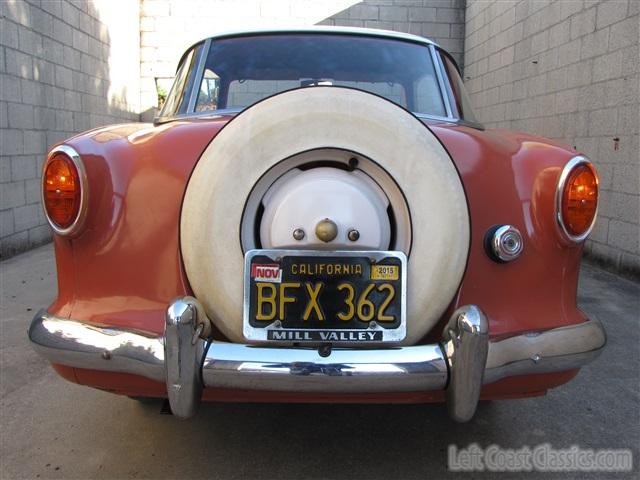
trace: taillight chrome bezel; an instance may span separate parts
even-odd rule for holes
[[[86,173],[82,160],[78,152],[73,148],[67,145],[59,145],[54,148],[48,153],[47,158],[43,165],[41,180],[41,201],[45,216],[50,226],[56,234],[63,236],[71,236],[77,234],[82,227],[86,216],[88,193],[88,185]],[[73,222],[67,227],[62,227],[50,218],[46,205],[44,181],[47,167],[51,160],[58,154],[63,154],[71,160],[76,169],[80,184],[80,203],[77,214]]]
[[[584,156],[580,155],[572,158],[563,168],[557,184],[555,200],[556,219],[559,231],[563,239],[571,243],[577,244],[583,242],[589,235],[592,231],[596,222],[599,206],[599,200],[596,201],[596,209],[589,227],[581,235],[574,235],[568,230],[563,217],[562,210],[562,202],[566,183],[574,169],[582,165],[586,166],[590,169],[594,176],[599,186],[599,176],[592,162]]]

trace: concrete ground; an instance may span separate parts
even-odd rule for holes
[[[580,284],[579,304],[591,316],[601,319],[608,332],[608,346],[600,358],[584,369],[574,381],[550,392],[545,398],[482,403],[473,421],[461,426],[448,420],[444,407],[423,405],[399,406],[248,404],[204,404],[196,418],[185,422],[160,413],[160,404],[142,405],[129,399],[78,386],[62,380],[29,347],[26,332],[32,316],[41,307],[47,305],[56,293],[55,269],[51,246],[46,246],[2,262],[0,341],[1,386],[0,478],[384,478],[499,477],[491,473],[448,473],[446,447],[451,444],[463,449],[475,442],[483,449],[494,443],[508,449],[550,443],[553,448],[567,448],[573,445],[592,449],[627,448],[633,451],[635,470],[624,475],[575,473],[553,475],[559,478],[638,478],[640,434],[639,366],[640,285],[589,265],[583,267]],[[522,473],[520,478],[548,478],[549,473]]]

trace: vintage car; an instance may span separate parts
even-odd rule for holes
[[[577,308],[576,293],[583,243],[594,225],[598,199],[598,175],[587,157],[559,143],[522,133],[486,129],[474,118],[456,62],[441,47],[422,37],[378,30],[316,27],[292,30],[250,31],[214,36],[192,46],[180,60],[174,84],[155,123],[116,125],[84,132],[52,148],[44,164],[42,193],[45,213],[53,230],[58,277],[58,297],[35,317],[28,333],[33,346],[67,381],[137,398],[166,397],[175,416],[190,417],[203,401],[445,403],[452,419],[469,421],[480,399],[508,399],[539,395],[572,379],[606,344],[604,328]]]

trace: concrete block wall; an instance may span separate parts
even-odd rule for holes
[[[336,14],[319,23],[325,25],[350,26],[391,30],[414,34],[426,37],[436,42],[449,52],[462,67],[463,60],[465,9],[465,0],[365,0]]]
[[[639,80],[640,64],[638,25],[640,1],[634,0],[562,0],[556,1],[532,0],[467,0],[464,75],[477,114],[487,126],[519,130],[561,140],[589,156],[595,162],[601,177],[601,197],[598,222],[587,244],[587,254],[613,265],[619,269],[640,272],[640,217]]]
[[[47,241],[51,235],[40,205],[42,164],[49,147],[78,132],[100,125],[138,119],[137,91],[139,60],[137,53],[137,2],[123,2],[115,13],[108,2],[79,2],[49,0],[1,1],[0,7],[0,254],[3,258]],[[132,78],[113,79],[114,73],[133,69]],[[120,55],[114,55],[113,47],[119,45]],[[118,19],[117,12],[125,15],[124,19]],[[132,22],[135,29],[131,38]]]
[[[353,26],[394,30],[426,36],[438,42],[461,62],[464,42],[464,0],[246,0],[238,1],[220,0],[196,1],[174,0],[141,0],[141,102],[144,120],[151,120],[157,112],[157,83],[168,85],[174,75],[178,60],[186,49],[195,42],[218,32],[240,29],[326,25]]]

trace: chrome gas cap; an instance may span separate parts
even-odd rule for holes
[[[262,201],[264,211],[260,224],[260,239],[263,248],[287,248],[342,249],[362,249],[385,250],[389,248],[391,227],[387,209],[390,202],[380,187],[366,174],[359,170],[349,171],[328,167],[321,167],[307,170],[293,169],[275,181],[265,194]]]

